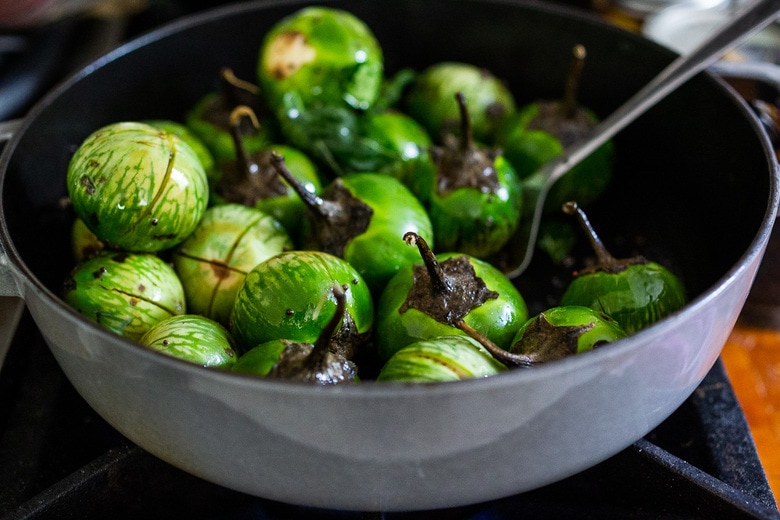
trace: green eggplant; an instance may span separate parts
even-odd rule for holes
[[[334,284],[341,284],[346,294],[346,312],[341,326],[331,341],[331,350],[341,355],[346,359],[351,359],[370,338],[373,331],[374,309],[372,296],[366,283],[358,271],[343,259],[320,251],[301,251],[297,250],[278,254],[255,266],[247,275],[236,296],[230,320],[230,330],[240,346],[248,349],[268,341],[283,339],[297,342],[314,343],[335,312],[337,305],[333,297],[328,297]]]
[[[284,379],[324,385],[337,384],[357,381],[357,367],[353,361],[345,359],[338,354],[331,351],[330,347],[335,333],[343,320],[346,310],[346,296],[340,285],[333,285],[332,292],[337,304],[336,311],[328,323],[322,330],[314,343],[292,341],[285,339],[278,339],[262,343],[241,356],[232,368],[236,372],[245,373],[263,377]]]
[[[471,136],[470,123],[465,97],[459,93],[456,97],[456,104],[460,107],[462,128],[459,137],[449,135],[443,146],[435,146],[429,151],[435,165],[434,175],[426,179],[418,179],[414,184],[419,198],[427,207],[433,227],[437,251],[456,251],[485,259],[501,250],[517,228],[522,208],[522,188],[513,168],[498,150],[485,148],[476,144]]]
[[[520,108],[516,113],[506,119],[497,134],[496,143],[503,151],[504,155],[514,168],[529,194],[539,190],[546,180],[545,176],[537,173],[544,164],[557,158],[569,147],[589,136],[599,121],[594,112],[578,103],[577,94],[586,53],[584,46],[578,45],[574,49],[574,58],[567,80],[564,94],[561,99],[539,100]],[[598,200],[611,182],[613,167],[614,145],[610,139],[573,168],[553,185],[546,199],[545,209],[548,214],[556,213],[563,204],[570,200],[576,200],[584,207]]]
[[[477,341],[467,336],[442,336],[426,340],[417,341],[402,348],[390,357],[380,370],[377,381],[394,382],[416,382],[423,383],[455,381],[471,378],[486,377],[498,374],[507,370],[506,366],[494,359],[488,351]]]
[[[251,151],[244,146],[244,129],[243,120],[250,120],[254,125],[258,124],[255,114],[249,106],[239,105],[231,114],[229,123],[235,151],[235,160],[224,160],[220,165],[220,179],[213,188],[213,198],[216,203],[236,203],[260,209],[279,221],[288,230],[297,244],[301,239],[301,223],[305,217],[306,207],[295,189],[276,173],[272,157],[274,153],[284,156],[288,169],[307,193],[317,194],[323,189],[317,167],[304,153],[290,146],[279,144],[266,144]]]
[[[233,340],[226,328],[220,324],[203,316],[190,314],[183,314],[169,317],[159,322],[143,335],[139,340],[140,344],[158,352],[209,368],[228,368],[234,365],[238,357]]]
[[[615,320],[603,313],[587,307],[577,306],[557,306],[549,309],[529,319],[517,332],[508,351],[486,341],[481,344],[498,360],[510,367],[529,367],[561,359],[573,355],[592,350],[626,337],[626,333]]]
[[[188,311],[201,314],[227,327],[236,295],[248,272],[261,262],[281,252],[293,249],[293,243],[287,231],[271,216],[257,209],[237,204],[221,204],[208,209],[199,225],[191,235],[173,251],[173,264],[185,290]]]
[[[565,212],[576,217],[588,237],[597,257],[596,265],[579,271],[570,283],[561,298],[560,305],[582,305],[604,313],[616,320],[628,334],[634,333],[680,309],[687,303],[686,291],[680,279],[665,267],[640,256],[616,260],[607,250],[596,233],[583,210],[574,202],[569,202],[563,206]]]
[[[415,196],[398,180],[387,175],[369,172],[348,174],[335,180],[322,192],[321,198],[299,187],[295,188],[308,208],[304,246],[309,249],[321,250],[344,259],[356,268],[373,292],[380,292],[389,279],[404,266],[415,262],[420,257],[396,238],[408,230],[433,236],[432,225],[425,209]],[[301,184],[292,177],[281,156],[276,156],[275,164],[278,172],[293,187]]]
[[[471,64],[459,62],[441,62],[428,67],[417,76],[409,87],[404,100],[405,111],[423,125],[436,141],[444,136],[461,130],[459,108],[450,102],[457,93],[462,93],[469,101],[468,109],[474,138],[482,142],[492,142],[494,134],[506,118],[516,111],[516,103],[512,94],[505,84],[489,71]]]
[[[174,246],[182,241],[195,229],[208,205],[209,190],[206,174],[195,152],[180,138],[150,125],[136,122],[119,122],[102,127],[86,138],[71,158],[67,173],[67,189],[75,213],[98,238],[108,244],[132,252],[157,252]]]
[[[89,319],[120,335],[136,340],[164,318],[186,313],[186,301],[183,287],[173,268],[154,254],[135,254],[123,252],[104,252],[76,265],[64,282],[63,298],[66,303]]]
[[[433,144],[431,138],[423,127],[415,119],[397,110],[389,109],[379,112],[371,112],[364,115],[360,122],[360,131],[361,139],[372,144],[376,154],[374,160],[363,165],[361,171],[374,171],[387,174],[399,180],[413,191],[417,176],[426,175],[420,171],[427,168],[431,171],[434,167],[429,154],[429,150]]]
[[[257,66],[257,75],[260,87],[270,107],[284,107],[283,99],[296,99],[296,110],[305,110],[321,106],[348,107],[358,110],[367,110],[377,99],[383,82],[384,60],[380,45],[367,25],[352,14],[342,10],[320,6],[313,6],[299,10],[276,23],[266,35],[260,47]]]
[[[469,335],[475,330],[504,348],[508,348],[517,330],[529,318],[526,303],[515,286],[497,269],[487,262],[465,254],[449,253],[434,255],[423,238],[410,232],[404,235],[404,242],[416,246],[424,261],[403,267],[390,281],[380,296],[377,307],[375,345],[379,358],[384,361],[408,344],[438,336]]]

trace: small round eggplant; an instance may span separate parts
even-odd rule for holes
[[[617,322],[605,314],[586,307],[578,306],[560,306],[551,308],[528,320],[518,331],[508,352],[483,340],[482,345],[498,360],[510,367],[529,367],[557,360],[594,349],[623,338],[627,335]]]
[[[428,215],[419,200],[398,180],[387,175],[376,173],[356,173],[337,178],[322,193],[321,197],[303,190],[285,166],[282,157],[277,156],[275,163],[278,172],[291,186],[295,187],[308,208],[304,246],[310,249],[320,250],[344,259],[357,269],[373,292],[379,293],[394,274],[404,266],[415,262],[420,257],[396,238],[408,230],[433,236],[434,232]]]
[[[541,175],[534,175],[544,164],[560,156],[567,148],[588,137],[599,121],[593,112],[579,103],[577,97],[579,81],[585,58],[585,48],[578,44],[573,51],[574,57],[566,83],[564,95],[561,99],[540,100],[525,106],[506,120],[497,135],[496,144],[502,148],[504,155],[511,164],[529,192],[538,190],[547,179]],[[549,213],[557,212],[566,201],[575,200],[585,206],[596,201],[607,188],[612,178],[614,146],[611,140],[601,146],[554,184],[546,199],[545,210]]]
[[[490,149],[477,145],[472,138],[470,121],[464,96],[459,92],[455,97],[456,105],[460,107],[462,129],[458,138],[450,134],[442,147],[432,147],[430,153],[435,165],[431,178],[414,181],[418,196],[428,209],[439,251],[455,251],[486,259],[501,250],[518,227],[522,206],[522,188],[513,168],[498,150]]]
[[[579,305],[588,307],[604,313],[615,319],[629,335],[646,327],[683,307],[687,301],[685,289],[682,283],[673,273],[663,266],[640,256],[623,259],[615,259],[607,250],[592,227],[583,210],[574,201],[564,205],[564,210],[567,214],[575,215],[586,233],[597,256],[597,264],[591,268],[584,269],[577,273],[561,297],[560,305]]]
[[[303,110],[323,106],[347,107],[358,110],[365,110],[371,107],[378,97],[383,79],[384,61],[380,45],[371,31],[365,23],[350,13],[328,7],[314,6],[302,9],[277,22],[266,35],[260,48],[257,71],[260,86],[270,107],[282,107],[289,98],[295,98],[298,109]]]
[[[226,328],[214,321],[200,315],[184,314],[167,318],[158,323],[148,331],[139,339],[139,343],[150,349],[206,367],[213,368],[228,368],[235,364],[238,357],[233,340]]]
[[[188,310],[192,313],[201,314],[227,327],[236,295],[248,272],[261,262],[279,253],[293,248],[293,243],[288,234],[278,221],[262,211],[238,204],[221,204],[208,209],[197,228],[173,253],[174,266],[185,290]]]
[[[491,142],[494,134],[505,118],[514,113],[516,106],[513,96],[504,83],[487,70],[470,64],[458,62],[443,62],[432,65],[420,73],[411,85],[405,99],[406,112],[422,124],[434,139],[439,140],[442,136],[459,132],[461,118],[458,107],[452,104],[453,97],[460,92],[469,100],[469,118],[472,122],[473,137],[479,142]]]
[[[433,382],[456,381],[470,378],[487,377],[506,371],[506,366],[499,362],[477,341],[467,336],[442,336],[426,340],[422,340],[406,346],[397,351],[383,366],[377,378],[378,381],[397,382]]]
[[[196,227],[207,207],[209,192],[206,174],[195,152],[180,138],[147,124],[134,122],[121,122],[105,126],[88,136],[72,157],[67,171],[67,190],[76,214],[99,239],[113,246],[132,252],[156,252],[175,246],[186,238]]]
[[[331,350],[341,355],[346,359],[352,359],[359,349],[369,340],[373,329],[374,311],[372,296],[366,283],[356,269],[341,258],[318,251],[296,251],[282,252],[255,266],[247,275],[244,283],[238,291],[230,320],[231,330],[237,342],[247,349],[268,341],[283,339],[297,342],[314,343],[336,311],[335,297],[329,296],[333,284],[340,284],[346,293],[347,309],[341,326],[331,341]]]
[[[322,190],[317,166],[302,152],[287,145],[267,144],[252,151],[244,147],[245,128],[241,121],[250,120],[254,126],[259,124],[251,107],[240,105],[233,110],[230,117],[230,127],[235,149],[235,159],[222,161],[220,165],[220,180],[214,185],[213,196],[215,203],[236,203],[257,208],[276,218],[290,233],[297,243],[301,240],[302,228],[301,224],[305,217],[306,207],[294,188],[278,175],[273,164],[273,154],[285,156],[286,164],[291,173],[306,192],[317,194]]]
[[[379,359],[385,361],[404,346],[414,342],[439,336],[464,335],[475,329],[504,348],[508,348],[517,330],[528,318],[527,305],[517,289],[499,270],[488,263],[465,254],[447,253],[434,256],[422,237],[408,232],[403,238],[409,245],[416,245],[423,261],[402,268],[390,281],[380,296],[378,304],[375,344]]]
[[[357,367],[354,363],[331,351],[331,344],[335,333],[344,318],[346,310],[346,296],[340,285],[334,285],[332,290],[337,306],[335,312],[314,343],[301,342],[279,339],[263,343],[251,349],[240,357],[238,361],[233,367],[233,371],[271,378],[277,378],[325,385],[345,383],[357,381]]]
[[[122,252],[105,252],[77,265],[65,280],[63,299],[74,309],[88,318],[120,335],[137,340],[157,323],[168,317],[186,313],[186,305],[183,287],[173,268],[157,256],[150,254],[134,254]]]

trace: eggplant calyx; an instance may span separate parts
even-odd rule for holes
[[[300,181],[294,177],[284,163],[284,158],[276,153],[272,153],[271,162],[276,172],[292,187],[302,200],[307,208],[311,217],[312,233],[309,233],[308,241],[310,246],[339,257],[343,257],[345,247],[354,238],[364,233],[370,224],[373,213],[373,209],[357,197],[353,195],[345,185],[341,178],[334,180],[321,197],[308,191]]]
[[[459,91],[455,96],[459,106],[461,127],[460,136],[448,135],[444,137],[443,146],[435,146],[431,148],[430,154],[437,167],[437,183],[436,190],[443,195],[451,192],[460,188],[473,188],[485,193],[496,193],[501,187],[495,167],[495,160],[502,152],[477,146],[473,138],[470,120],[467,109],[465,95]]]
[[[555,361],[576,354],[578,350],[578,341],[581,335],[595,328],[595,322],[567,326],[563,325],[555,325],[548,320],[544,313],[540,313],[537,317],[526,326],[523,336],[511,346],[510,351],[515,354],[528,356],[537,363]]]
[[[419,310],[439,322],[453,326],[464,319],[471,311],[489,300],[499,298],[499,293],[488,288],[483,279],[478,277],[467,255],[457,255],[439,263],[423,238],[413,232],[408,232],[403,236],[407,244],[417,246],[423,260],[423,265],[414,266],[413,285],[398,312],[403,313],[412,308]]]
[[[240,105],[231,111],[229,118],[229,130],[233,141],[236,157],[235,161],[226,161],[222,166],[223,174],[215,189],[226,201],[253,207],[258,200],[268,199],[287,195],[287,189],[276,174],[270,161],[271,152],[267,150],[261,150],[252,154],[247,151],[243,142],[243,138],[246,132],[243,121],[249,120],[253,129],[258,129],[260,125],[254,111],[249,106]]]
[[[647,264],[647,259],[640,255],[622,259],[615,258],[606,248],[590,222],[582,208],[574,201],[570,201],[563,204],[563,212],[576,217],[580,225],[588,238],[597,257],[597,265],[581,270],[578,274],[586,274],[594,272],[604,272],[612,274],[617,274],[623,272],[630,266]]]
[[[332,290],[337,306],[333,316],[322,330],[314,344],[291,342],[283,351],[278,362],[274,366],[269,373],[269,377],[286,379],[326,385],[355,381],[356,369],[354,363],[331,351],[331,341],[334,337],[346,314],[346,297],[343,288],[337,284],[333,284]]]
[[[561,100],[539,101],[536,104],[538,108],[537,114],[532,118],[528,125],[528,130],[541,130],[557,138],[564,149],[587,137],[595,126],[596,122],[586,110],[579,105],[578,97],[581,75],[587,53],[584,45],[578,44],[573,47],[573,60],[566,78],[563,98]]]

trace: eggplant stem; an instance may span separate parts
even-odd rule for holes
[[[346,296],[342,287],[338,284],[332,285],[332,292],[336,301],[336,309],[332,317],[322,330],[316,341],[313,345],[313,349],[307,361],[314,367],[318,369],[324,367],[332,338],[342,321],[346,311]]]
[[[573,60],[566,80],[565,91],[561,106],[562,116],[566,119],[570,119],[574,117],[578,103],[578,92],[580,84],[581,76],[587,54],[586,49],[583,45],[579,44],[574,46],[573,51]]]
[[[597,257],[599,265],[606,269],[619,263],[611,253],[606,248],[584,212],[575,201],[570,201],[563,204],[563,212],[569,215],[575,216],[586,234]]]
[[[435,294],[446,294],[450,292],[451,288],[447,281],[446,275],[441,268],[436,257],[424,239],[415,232],[406,232],[402,239],[409,245],[415,246],[416,245],[431,279],[432,287]]]
[[[225,67],[220,70],[220,77],[222,84],[222,93],[225,97],[229,105],[237,105],[241,103],[239,100],[240,97],[235,90],[240,90],[245,91],[253,95],[259,96],[260,90],[258,86],[245,80],[240,79],[236,77],[232,69]]]
[[[236,155],[239,166],[239,171],[244,172],[244,178],[247,178],[258,171],[259,167],[250,157],[243,144],[243,137],[241,129],[241,121],[243,117],[249,118],[254,128],[258,129],[260,125],[255,113],[251,108],[245,105],[239,105],[232,110],[229,119],[230,132],[234,145]]]
[[[329,218],[331,214],[327,211],[325,200],[305,189],[303,185],[289,170],[286,166],[283,156],[274,150],[271,155],[271,163],[276,173],[282,177],[294,190],[302,200],[308,209],[319,218]]]
[[[471,149],[473,145],[472,129],[469,115],[467,107],[467,101],[465,95],[461,92],[456,92],[455,97],[459,108],[460,116],[460,140],[459,142],[461,151],[467,151]]]
[[[517,367],[521,367],[526,368],[534,366],[537,364],[532,357],[525,355],[512,353],[495,344],[494,342],[462,320],[460,320],[454,324],[459,329],[478,342],[497,360],[510,368]]]

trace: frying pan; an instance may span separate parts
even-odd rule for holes
[[[681,277],[692,299],[684,309],[629,338],[605,348],[535,368],[451,384],[393,385],[366,381],[358,385],[323,388],[207,370],[143,348],[97,326],[66,306],[59,297],[61,284],[72,265],[69,249],[70,212],[63,204],[67,163],[76,146],[97,127],[123,119],[180,118],[202,95],[216,88],[217,70],[228,65],[241,77],[252,78],[260,40],[273,23],[306,4],[299,2],[264,1],[230,6],[182,20],[129,42],[66,80],[32,109],[2,153],[0,291],[22,298],[67,377],[90,405],[125,436],[153,454],[182,469],[223,486],[283,502],[347,510],[392,511],[449,507],[516,494],[566,477],[614,455],[656,427],[690,395],[714,363],[741,310],[767,244],[778,206],[777,164],[765,133],[744,102],[723,82],[708,74],[698,75],[619,134],[615,140],[617,170],[609,191],[588,215],[606,243],[619,256],[638,251],[670,267]],[[522,103],[560,95],[572,46],[580,42],[588,48],[589,59],[581,88],[582,102],[603,116],[619,105],[675,57],[670,51],[588,16],[549,4],[502,0],[363,1],[346,0],[327,3],[351,11],[371,26],[384,49],[387,69],[422,68],[437,61],[456,60],[485,66],[504,79]],[[562,276],[541,254],[517,282],[533,313],[553,304],[560,290]]]

